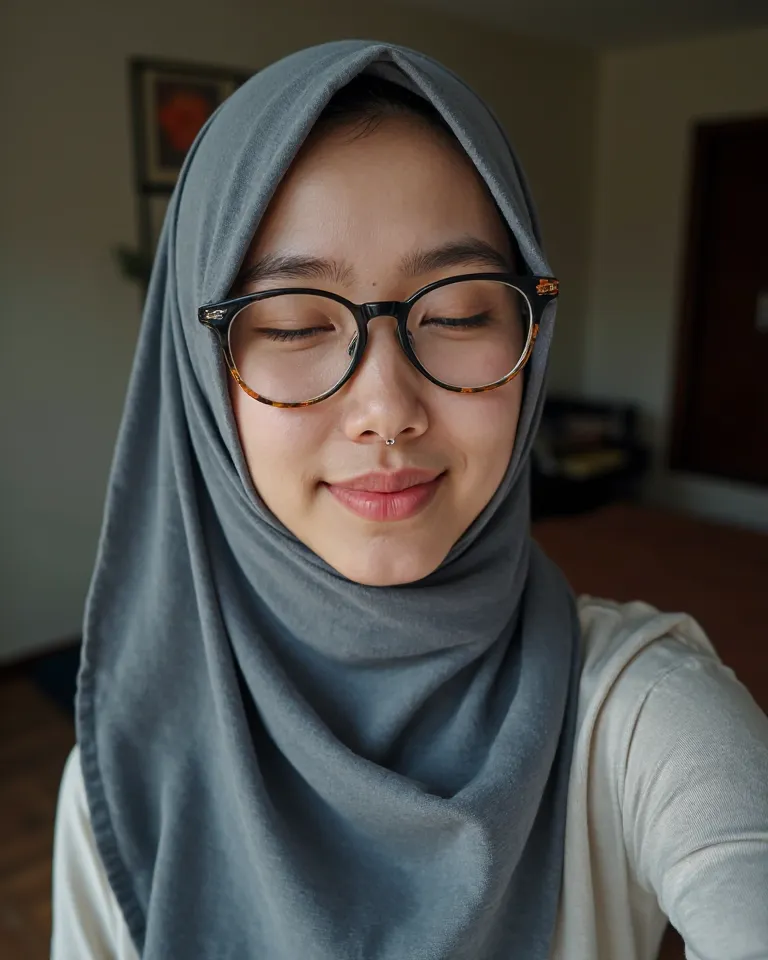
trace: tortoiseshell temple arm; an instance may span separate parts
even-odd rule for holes
[[[557,296],[559,292],[559,281],[553,278],[538,278],[538,281],[536,285],[536,293],[540,296],[544,295]]]

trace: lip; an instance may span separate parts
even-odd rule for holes
[[[336,500],[352,512],[366,519],[380,522],[404,520],[414,516],[423,510],[433,500],[446,473],[413,468],[390,472],[376,472],[325,485]]]

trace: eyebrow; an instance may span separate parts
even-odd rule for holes
[[[352,280],[353,272],[350,266],[334,259],[295,255],[278,255],[268,254],[258,259],[245,264],[238,275],[235,286],[239,288],[267,280],[322,280],[344,285]]]
[[[405,255],[401,261],[401,271],[412,278],[437,270],[457,266],[485,265],[503,272],[512,272],[512,265],[509,257],[505,256],[490,244],[478,238],[468,236],[458,240],[449,242],[429,250],[414,251]]]
[[[330,282],[343,286],[354,281],[355,273],[351,265],[337,259],[285,254],[268,254],[244,265],[235,281],[235,288],[240,290],[247,285],[274,280],[310,280]],[[418,277],[436,270],[464,266],[480,265],[504,272],[513,272],[510,259],[488,243],[478,238],[468,236],[457,240],[448,242],[432,249],[412,251],[403,256],[400,263],[401,272],[410,277]]]

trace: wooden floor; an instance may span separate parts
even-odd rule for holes
[[[768,536],[720,527],[658,511],[620,506],[579,518],[538,523],[535,536],[566,573],[577,591],[623,600],[641,598],[667,610],[685,610],[693,614],[708,631],[725,662],[732,666],[764,709],[768,709],[768,647],[764,625],[768,622]],[[49,955],[51,855],[56,797],[64,761],[75,740],[72,722],[26,678],[20,669],[0,673],[0,960],[43,960]],[[663,960],[684,960],[681,940],[671,930],[660,955]]]
[[[51,922],[51,854],[56,798],[64,762],[74,742],[73,722],[29,681],[21,671],[15,670],[0,677],[0,959],[5,960],[43,960],[48,957]]]

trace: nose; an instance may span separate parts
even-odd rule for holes
[[[424,395],[430,384],[412,365],[405,355],[397,339],[395,318],[388,316],[378,316],[368,322],[368,339],[362,360],[353,377],[342,391],[344,403],[344,430],[349,439],[358,442],[380,442],[387,439],[414,439],[423,434],[429,425]]]

